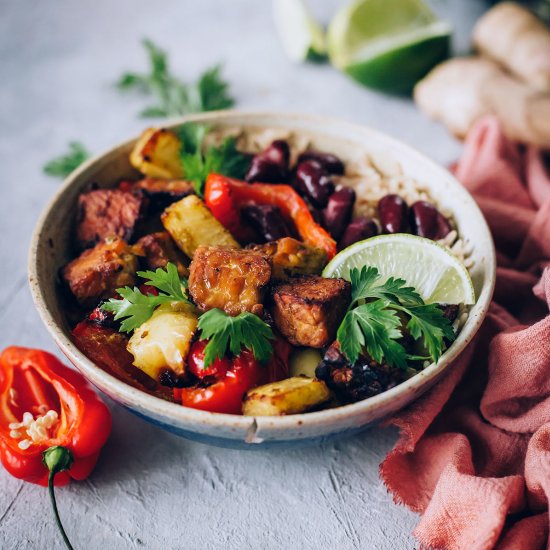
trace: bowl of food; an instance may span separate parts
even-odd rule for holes
[[[160,129],[150,128],[140,136],[86,162],[67,179],[38,220],[30,251],[29,274],[32,294],[40,316],[61,350],[86,378],[109,397],[141,417],[183,437],[222,446],[250,448],[304,444],[355,433],[408,405],[440,379],[477,333],[490,304],[495,280],[495,253],[489,229],[474,200],[449,172],[409,147],[374,130],[343,121],[318,116],[225,111],[187,117]]]

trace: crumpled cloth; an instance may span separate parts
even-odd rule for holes
[[[481,549],[532,550],[550,547],[548,538],[550,483],[550,249],[550,178],[543,153],[533,147],[524,147],[508,140],[501,132],[495,118],[481,119],[466,138],[463,156],[453,168],[457,177],[472,193],[486,216],[495,240],[498,264],[496,290],[488,315],[476,338],[452,366],[444,379],[411,406],[389,421],[400,428],[401,438],[380,466],[381,477],[396,501],[421,514],[421,519],[413,533],[422,548],[473,550]]]

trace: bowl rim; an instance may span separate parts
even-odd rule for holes
[[[45,292],[40,283],[38,255],[45,222],[58,204],[63,202],[64,195],[82,174],[105,157],[130,146],[139,136],[126,140],[89,159],[69,175],[43,209],[33,231],[28,257],[28,278],[33,300],[40,317],[59,348],[77,369],[93,384],[103,392],[108,388],[125,402],[146,411],[177,423],[193,424],[196,428],[219,426],[248,430],[260,420],[262,428],[279,430],[299,426],[303,429],[318,427],[327,423],[363,415],[390,402],[399,395],[420,387],[429,387],[430,381],[435,381],[465,349],[478,331],[488,310],[494,290],[496,275],[496,254],[490,231],[484,216],[470,193],[448,170],[407,144],[371,127],[341,118],[315,114],[296,113],[284,111],[261,111],[232,109],[189,115],[165,121],[160,127],[170,129],[187,122],[202,122],[229,121],[234,118],[250,119],[249,126],[255,126],[254,119],[283,119],[288,122],[295,120],[312,123],[319,128],[333,125],[346,126],[358,133],[364,132],[374,141],[391,146],[422,162],[452,181],[457,191],[462,194],[468,209],[476,214],[486,234],[489,245],[485,259],[483,287],[472,310],[477,312],[475,316],[470,315],[456,340],[442,356],[437,364],[433,364],[390,390],[358,402],[324,410],[278,417],[256,417],[216,413],[185,407],[146,393],[109,374],[91,361],[76,347],[63,328],[55,319],[46,304]],[[274,127],[285,127],[275,123]]]

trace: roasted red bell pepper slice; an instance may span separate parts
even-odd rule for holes
[[[218,359],[202,373],[198,373],[198,377],[202,381],[191,387],[174,389],[174,398],[185,406],[213,412],[232,414],[242,414],[242,400],[247,391],[259,385],[287,378],[289,374],[288,361],[292,347],[284,338],[278,337],[274,342],[273,347],[274,353],[265,366],[255,359],[253,353],[244,349],[239,356],[231,360],[226,358]],[[191,372],[197,376],[197,371],[204,362],[204,350],[208,342],[204,340],[194,343],[189,354],[188,361]]]
[[[42,453],[50,447],[62,446],[68,449],[75,459],[71,469],[58,474],[55,479],[55,485],[64,485],[72,478],[79,480],[86,478],[91,472],[111,430],[111,413],[81,374],[65,366],[54,356],[44,351],[10,346],[0,356],[0,459],[4,467],[15,477],[44,486],[48,484],[49,471],[43,463]],[[32,437],[27,433],[27,427],[15,427],[22,422],[25,413],[30,413],[36,419],[45,415],[50,411],[54,411],[58,419],[42,436]]]
[[[248,183],[217,174],[210,174],[206,181],[204,195],[205,203],[216,218],[239,240],[247,240],[243,233],[244,227],[240,218],[240,207],[249,204],[268,204],[278,207],[286,221],[293,223],[300,236],[305,243],[325,250],[329,260],[336,254],[336,243],[325,229],[316,223],[305,202],[291,186],[279,184]]]

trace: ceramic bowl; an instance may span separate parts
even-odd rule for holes
[[[449,172],[413,149],[394,139],[371,129],[344,121],[317,116],[276,113],[253,113],[226,111],[189,117],[176,121],[169,126],[176,126],[187,120],[206,122],[216,127],[268,128],[290,130],[306,136],[317,148],[340,154],[345,160],[349,150],[360,150],[386,162],[398,162],[405,174],[415,178],[430,190],[441,206],[453,212],[460,234],[472,243],[474,266],[471,272],[477,299],[457,339],[438,362],[391,390],[357,403],[327,410],[283,417],[245,417],[206,412],[183,407],[144,393],[109,375],[81,353],[71,341],[70,330],[62,310],[56,287],[59,268],[69,260],[69,242],[75,216],[77,196],[92,180],[107,188],[122,178],[138,177],[128,160],[134,139],[88,161],[69,176],[47,207],[37,224],[30,251],[29,262],[30,285],[35,303],[43,322],[62,351],[79,371],[95,386],[115,401],[141,417],[165,429],[184,437],[216,445],[249,449],[306,444],[354,433],[396,412],[416,399],[440,379],[476,334],[486,314],[492,295],[495,278],[495,253],[489,230],[484,218],[470,194]]]

